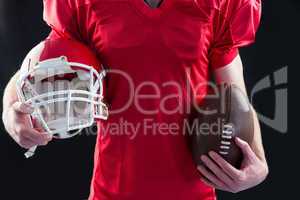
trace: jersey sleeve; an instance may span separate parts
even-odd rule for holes
[[[52,30],[50,34],[50,38],[51,36],[55,37],[59,36],[60,37],[64,37],[74,39],[78,39],[80,38],[80,34],[78,29],[76,17],[76,1],[72,0],[43,0],[44,4],[44,14],[43,12],[44,21],[50,26]]]
[[[216,69],[225,66],[233,61],[233,59],[237,56],[238,52],[238,48],[244,46],[248,45],[254,42],[256,32],[259,26],[261,15],[261,0],[224,0],[217,11],[213,21],[213,39],[212,46],[209,57],[210,59],[210,64],[213,69]]]

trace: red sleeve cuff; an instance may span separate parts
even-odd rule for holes
[[[219,68],[221,68],[231,63],[238,54],[239,53],[238,48],[232,48],[231,50],[227,51],[223,51],[223,53],[219,52],[214,54],[213,53],[210,59],[210,66],[211,66],[213,70],[215,70]]]

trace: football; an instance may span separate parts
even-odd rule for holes
[[[252,108],[247,96],[235,85],[223,84],[215,87],[204,99],[201,104],[194,109],[189,120],[189,126],[193,128],[190,134],[190,144],[192,155],[196,165],[201,165],[203,164],[200,157],[203,155],[207,155],[210,151],[214,151],[223,157],[227,161],[236,168],[240,168],[243,157],[241,150],[235,143],[235,137],[238,137],[250,144],[252,143],[254,132],[254,121]]]

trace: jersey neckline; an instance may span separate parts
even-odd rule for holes
[[[137,9],[140,13],[147,17],[151,19],[157,19],[161,17],[162,15],[166,13],[166,10],[170,8],[172,4],[173,0],[163,0],[158,8],[151,8],[147,3],[143,1],[145,0],[130,0],[132,3]]]

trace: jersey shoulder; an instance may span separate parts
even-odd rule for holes
[[[261,4],[261,0],[195,0],[199,6],[203,7],[212,8],[219,10],[221,10],[225,8],[226,6],[227,10],[229,8],[234,9],[239,8],[245,5],[256,5]]]

